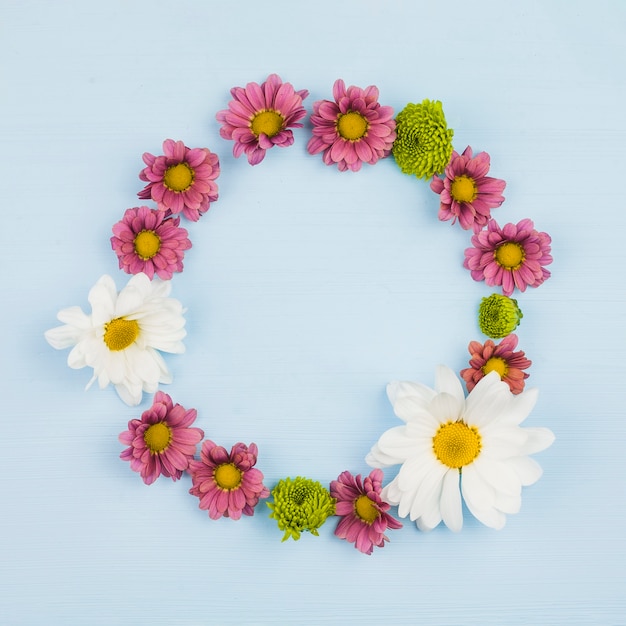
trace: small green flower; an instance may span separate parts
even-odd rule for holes
[[[497,294],[493,294],[490,296],[482,299],[479,309],[478,323],[482,332],[489,337],[494,338],[502,338],[508,336],[518,326],[523,315],[515,299],[505,296]]]
[[[334,515],[336,500],[330,496],[330,492],[317,481],[297,476],[294,480],[290,478],[281,479],[271,492],[274,502],[266,504],[272,511],[270,517],[277,520],[279,529],[285,531],[282,542],[291,537],[295,540],[299,539],[302,531],[307,531],[316,536],[318,535],[317,529],[323,524],[328,516]]]
[[[452,144],[453,130],[447,128],[441,101],[431,101],[426,99],[420,104],[408,103],[396,118],[396,130],[397,136],[392,149],[394,157],[402,172],[426,179],[431,177],[436,173],[441,173],[449,162],[452,154]]]

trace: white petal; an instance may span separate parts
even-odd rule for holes
[[[500,511],[507,514],[514,514],[518,513],[521,507],[521,494],[516,495],[514,496],[497,493],[496,496],[495,508]]]
[[[142,397],[142,392],[141,387],[137,388],[136,386],[127,386],[127,384],[119,384],[115,386],[117,392],[119,396],[127,405],[131,406],[135,406],[141,403]]]
[[[522,456],[524,448],[527,443],[528,437],[526,430],[516,426],[502,428],[496,425],[490,428],[481,429],[482,441],[482,445],[481,456],[485,455],[495,459],[506,459],[513,457]]]
[[[461,416],[463,405],[456,397],[447,393],[441,393],[434,397],[429,406],[430,411],[435,418],[441,423],[445,423],[449,421],[454,422]]]
[[[461,382],[454,372],[449,367],[442,365],[436,367],[435,382],[435,388],[438,393],[446,393],[456,398],[459,404],[463,404],[465,400],[465,396]]]
[[[463,524],[461,495],[459,481],[459,470],[449,469],[444,478],[440,502],[440,506],[441,516],[446,526],[452,531],[457,532],[462,529]]]
[[[432,424],[431,428],[437,429],[437,422],[430,412],[429,408],[429,404],[414,396],[406,396],[398,399],[393,405],[394,413],[402,420],[408,423],[421,422],[427,424]]]
[[[528,416],[536,404],[538,397],[538,389],[532,388],[523,391],[519,394],[513,396],[511,409],[510,409],[506,418],[508,422],[518,425],[522,423]]]
[[[523,454],[533,454],[546,449],[555,441],[555,434],[550,430],[543,427],[530,427],[523,429],[527,436],[527,441],[524,447]]]
[[[476,470],[473,464],[463,468],[461,479],[461,489],[463,498],[470,509],[487,509],[493,507],[495,502],[495,493],[493,488],[483,480]]]
[[[424,403],[428,403],[436,394],[434,390],[419,383],[404,381],[395,381],[387,384],[387,394],[392,406],[399,398],[406,397],[412,397],[421,398]]]
[[[513,397],[507,384],[501,381],[496,372],[492,372],[478,382],[466,399],[463,420],[469,425],[473,425],[482,428],[506,415],[511,410]]]
[[[62,322],[78,329],[86,330],[92,327],[90,315],[85,314],[81,308],[77,306],[73,306],[60,310],[57,315],[57,319]]]
[[[365,458],[366,463],[370,466],[376,468],[384,468],[399,464],[403,461],[384,453],[379,449],[377,444],[375,444]]]
[[[515,457],[508,460],[507,462],[510,466],[518,475],[523,486],[528,486],[534,484],[542,475],[543,471],[539,464],[532,458],[524,456],[525,457]]]
[[[422,480],[418,491],[411,507],[410,518],[413,521],[431,510],[436,502],[437,509],[441,490],[443,478],[448,468],[440,463],[435,463]]]
[[[76,345],[80,340],[83,334],[83,331],[72,326],[64,325],[45,331],[44,336],[47,342],[54,348],[60,350]]]
[[[522,485],[518,475],[507,463],[482,456],[473,463],[476,471],[485,483],[489,484],[497,492],[510,496],[515,496],[520,494]]]
[[[426,476],[438,461],[423,455],[418,457],[412,458],[404,462],[398,473],[397,480],[398,487],[404,492],[419,487]]]
[[[115,284],[112,278],[107,275],[103,275],[90,291],[88,296],[88,300],[92,309],[92,322],[95,327],[106,323],[115,317],[115,305],[117,298],[117,292]]]
[[[379,439],[378,444],[378,448],[384,453],[399,459],[403,462],[407,459],[414,456],[419,448],[419,443],[414,439],[407,437],[406,426],[399,426],[390,429],[384,432]]]

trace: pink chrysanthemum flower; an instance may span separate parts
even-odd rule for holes
[[[391,506],[381,500],[383,472],[379,469],[375,469],[362,480],[360,474],[355,477],[348,471],[343,471],[337,479],[331,482],[330,489],[331,496],[337,500],[336,507],[336,515],[342,516],[335,531],[335,535],[350,542],[355,544],[355,548],[368,555],[372,554],[374,547],[384,547],[384,543],[390,539],[383,533],[387,528],[394,529],[402,528],[402,524],[387,513]]]
[[[155,156],[146,152],[142,157],[146,167],[139,173],[139,178],[149,183],[137,196],[142,199],[151,199],[156,202],[159,209],[174,214],[183,213],[185,217],[193,221],[198,221],[199,217],[209,209],[210,203],[218,200],[218,188],[215,182],[220,173],[219,158],[207,148],[187,148],[183,142],[168,139],[163,142],[163,156]]]
[[[522,392],[529,374],[523,371],[531,366],[532,362],[526,358],[524,351],[515,351],[518,341],[517,335],[511,333],[498,344],[494,344],[493,340],[487,340],[484,345],[476,341],[471,341],[468,347],[471,358],[469,362],[470,367],[462,370],[460,374],[465,381],[468,392],[471,392],[478,382],[492,371],[496,371],[502,380],[508,384],[512,393],[517,395]]]
[[[174,272],[182,272],[184,252],[192,246],[186,229],[179,227],[180,218],[167,218],[165,212],[143,206],[126,210],[123,219],[114,225],[112,229],[114,235],[111,239],[111,245],[118,257],[120,269],[131,275],[143,272],[152,280],[155,273],[163,280],[170,280]]]
[[[382,106],[378,103],[379,91],[376,86],[368,86],[365,90],[355,86],[346,87],[343,80],[338,78],[333,87],[333,95],[335,102],[323,100],[314,102],[311,120],[313,127],[313,136],[306,147],[311,155],[323,152],[323,160],[326,165],[337,164],[339,171],[359,171],[363,162],[374,164],[380,159],[389,155],[396,136],[396,123],[393,117],[393,108],[389,106]]]
[[[193,485],[189,493],[200,498],[199,509],[208,510],[210,519],[218,519],[223,516],[238,520],[243,514],[252,516],[259,499],[269,497],[269,491],[263,484],[263,473],[254,467],[257,460],[258,448],[253,442],[249,447],[242,443],[234,444],[229,455],[225,448],[218,446],[212,441],[207,440],[203,442],[200,461],[194,460],[190,462],[188,470],[192,478]]]
[[[170,396],[160,391],[155,394],[152,406],[142,414],[141,419],[134,419],[128,422],[128,430],[119,435],[120,443],[130,446],[119,455],[124,460],[129,461],[132,470],[140,473],[145,484],[150,485],[161,475],[177,480],[181,478],[183,472],[187,469],[195,454],[197,444],[202,440],[204,433],[200,428],[190,427],[198,415],[195,409],[187,410],[178,404],[174,405]]]
[[[486,229],[472,236],[471,240],[474,247],[465,249],[464,267],[471,271],[472,278],[477,281],[484,280],[488,286],[502,285],[503,294],[510,296],[516,287],[523,292],[527,286],[537,287],[550,277],[550,273],[544,266],[552,263],[551,248],[551,237],[546,233],[535,230],[533,222],[529,219],[523,219],[517,225],[510,223],[501,228],[493,219],[488,222]]]
[[[274,146],[287,147],[294,143],[292,128],[299,128],[304,125],[298,122],[307,114],[301,102],[310,94],[307,90],[295,91],[291,83],[283,83],[278,74],[272,74],[260,85],[253,82],[248,83],[245,88],[235,87],[230,90],[233,99],[228,104],[228,109],[220,111],[216,114],[217,121],[221,123],[220,134],[223,138],[234,141],[233,156],[238,157],[245,153],[250,165],[256,165],[264,159],[266,151]]]
[[[462,228],[466,230],[471,228],[477,233],[485,226],[491,217],[489,209],[499,207],[504,200],[502,193],[507,183],[503,180],[486,176],[490,166],[490,158],[488,153],[482,151],[474,156],[472,150],[469,145],[461,155],[453,150],[450,162],[445,169],[444,179],[434,176],[430,186],[432,190],[440,195],[439,220],[444,221],[452,219],[453,225],[458,219]]]

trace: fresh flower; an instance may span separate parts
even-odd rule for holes
[[[316,101],[313,105],[313,113],[310,120],[313,125],[313,137],[308,141],[307,149],[311,155],[323,152],[323,160],[326,165],[337,164],[339,171],[351,170],[356,171],[360,170],[363,162],[374,164],[380,159],[389,155],[396,136],[395,131],[396,124],[393,118],[393,108],[389,106],[382,106],[378,103],[379,91],[374,85],[364,89],[354,86],[346,87],[343,80],[339,79],[334,83],[333,90],[334,102],[326,100]]]
[[[478,324],[481,330],[486,336],[494,338],[501,338],[505,337],[514,331],[519,324],[523,316],[522,312],[518,305],[517,300],[497,294],[492,294],[491,296],[483,298],[479,306]]]
[[[238,157],[245,153],[250,165],[256,165],[264,159],[266,151],[274,146],[287,147],[294,143],[292,128],[298,128],[304,126],[299,121],[307,114],[301,102],[309,95],[307,90],[295,91],[291,83],[283,83],[278,75],[272,73],[262,85],[252,82],[247,84],[245,88],[235,87],[231,89],[232,100],[228,104],[228,109],[220,111],[216,114],[217,121],[221,123],[220,134],[223,138],[234,141],[233,156]]]
[[[150,280],[146,274],[140,273],[130,278],[126,286],[118,293],[113,279],[107,275],[103,276],[90,291],[88,298],[92,310],[91,314],[86,314],[78,306],[62,309],[56,317],[65,324],[47,331],[45,336],[50,345],[57,349],[72,347],[67,360],[69,366],[75,370],[88,366],[93,368],[94,374],[87,388],[97,379],[101,389],[113,383],[122,400],[129,405],[136,405],[141,402],[142,392],[155,393],[159,383],[170,383],[172,378],[162,357],[158,351],[174,353],[184,353],[182,341],[186,333],[182,307],[179,301],[168,297],[171,289],[171,281]]]
[[[143,206],[126,210],[123,219],[114,225],[112,230],[114,235],[111,239],[111,244],[119,260],[119,268],[130,274],[145,273],[151,280],[156,275],[166,281],[172,278],[174,272],[181,272],[183,268],[184,251],[192,247],[187,230],[179,227],[180,218],[167,218],[165,212]]]
[[[396,414],[405,424],[386,431],[372,449],[366,461],[375,468],[401,464],[398,475],[383,489],[383,499],[398,506],[399,517],[409,516],[421,530],[433,530],[441,521],[453,531],[461,530],[463,523],[462,498],[473,516],[487,526],[498,529],[504,526],[507,514],[517,513],[521,506],[521,487],[536,483],[542,472],[540,466],[528,456],[548,448],[554,440],[553,432],[545,428],[519,426],[532,410],[537,398],[537,391],[533,389],[514,395],[494,371],[483,378],[465,399],[459,380],[450,369],[440,366],[437,370],[434,390],[418,383],[408,382],[395,382],[388,385],[387,392]]]
[[[474,247],[465,249],[464,267],[471,271],[472,278],[477,281],[485,280],[486,284],[490,286],[501,285],[503,294],[510,296],[516,287],[523,293],[527,286],[537,287],[550,277],[550,273],[544,266],[552,263],[550,237],[547,233],[535,230],[532,220],[523,218],[517,225],[510,223],[501,228],[494,219],[489,221],[485,230],[473,235],[471,240]]]
[[[120,458],[130,462],[131,469],[140,473],[145,484],[150,485],[161,475],[171,478],[175,481],[181,478],[182,474],[188,467],[195,454],[197,444],[202,440],[204,433],[200,428],[190,427],[198,415],[195,409],[186,410],[179,404],[174,405],[170,396],[160,391],[155,394],[152,406],[142,414],[141,419],[134,419],[128,422],[128,430],[119,435],[120,443],[130,446],[120,454]]]
[[[391,506],[381,500],[383,474],[380,469],[374,469],[363,481],[360,474],[355,477],[348,470],[341,473],[337,480],[332,481],[330,485],[330,495],[337,500],[336,509],[336,514],[342,516],[335,531],[336,536],[355,544],[355,548],[368,555],[372,554],[374,547],[383,547],[388,538],[384,533],[387,528],[394,529],[402,528],[402,524],[387,513]]]
[[[466,383],[467,390],[471,392],[478,382],[488,374],[493,371],[497,372],[501,379],[508,384],[512,394],[518,394],[522,392],[529,374],[523,371],[531,366],[532,362],[526,358],[524,351],[515,351],[519,338],[514,334],[510,334],[497,345],[491,339],[482,344],[476,341],[471,341],[468,347],[471,358],[469,362],[470,367],[462,370],[460,374]]]
[[[326,520],[328,516],[333,515],[335,511],[335,501],[327,490],[319,482],[298,476],[294,479],[288,478],[280,480],[271,492],[274,502],[267,504],[271,511],[270,517],[277,520],[279,529],[285,531],[282,542],[291,537],[295,540],[299,540],[302,531],[308,531],[315,536],[319,534],[317,530]]]
[[[193,485],[189,492],[200,499],[199,508],[208,511],[210,519],[218,519],[223,516],[237,521],[243,515],[252,516],[259,499],[269,497],[269,491],[263,484],[263,473],[254,467],[257,461],[258,449],[254,442],[248,446],[242,443],[235,443],[229,454],[224,447],[216,445],[213,441],[207,440],[202,443],[201,460],[191,460],[188,470],[191,476]]]
[[[472,150],[469,145],[461,155],[453,150],[451,159],[445,170],[444,179],[434,176],[429,187],[440,196],[439,220],[444,221],[452,219],[453,225],[458,219],[462,228],[466,230],[472,228],[477,233],[486,225],[491,216],[490,209],[500,206],[504,200],[502,193],[506,185],[506,181],[486,176],[490,166],[490,158],[488,153],[482,151],[474,156]]]
[[[397,125],[396,129],[397,137],[393,146],[393,155],[402,172],[426,179],[437,173],[443,172],[450,159],[452,152],[452,141],[453,131],[447,128],[444,112],[440,101],[431,101],[426,99],[420,104],[409,103],[398,115],[396,119]]]
[[[218,200],[218,188],[215,182],[220,173],[220,168],[218,156],[206,148],[187,148],[183,142],[168,139],[163,142],[163,156],[155,156],[146,152],[142,157],[146,166],[140,173],[138,178],[149,183],[137,196],[142,199],[153,199],[160,210],[178,214],[182,212],[185,217],[193,221],[198,221],[201,215],[209,209],[210,203]]]

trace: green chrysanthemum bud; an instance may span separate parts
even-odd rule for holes
[[[451,157],[453,130],[447,128],[441,101],[431,101],[426,99],[420,104],[409,103],[396,117],[396,130],[397,136],[392,149],[393,155],[402,172],[426,179],[431,177],[435,174],[443,172]]]
[[[272,511],[270,517],[276,519],[280,530],[285,530],[282,542],[291,537],[295,540],[299,539],[302,531],[308,531],[317,536],[317,530],[325,521],[328,516],[334,515],[336,500],[330,496],[329,491],[316,481],[298,476],[293,480],[289,477],[279,481],[271,492],[274,502],[266,504]]]
[[[516,300],[499,294],[493,294],[490,296],[482,299],[479,309],[478,323],[482,332],[489,337],[494,338],[502,338],[508,336],[518,326],[523,315],[518,305]]]

